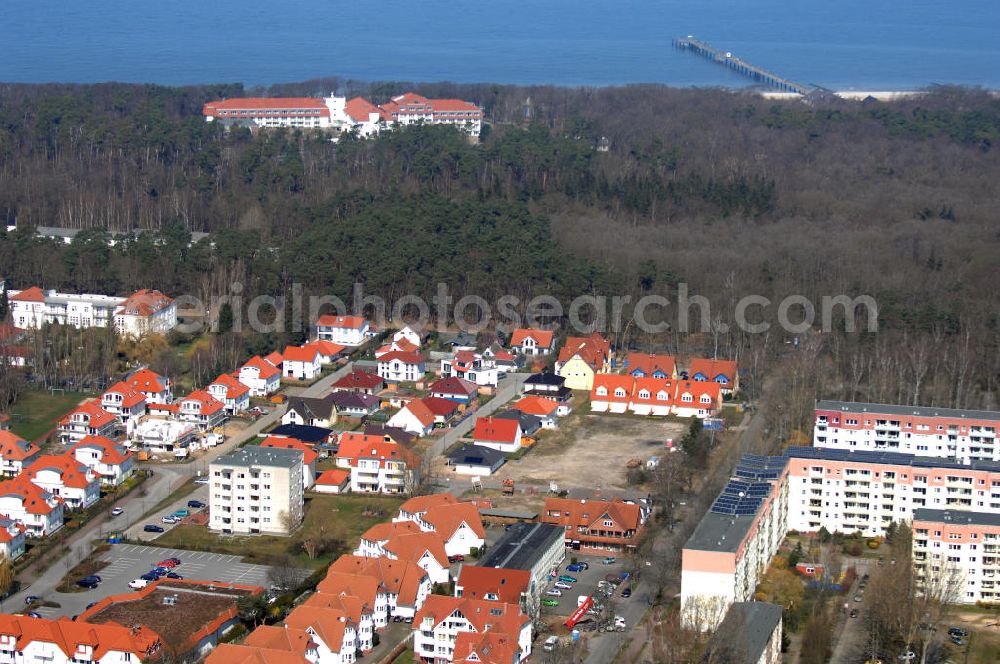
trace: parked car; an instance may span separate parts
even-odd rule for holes
[[[29,605],[33,603],[42,601],[42,597],[33,595],[30,595],[25,598],[25,605]]]
[[[579,562],[570,564],[566,567],[566,571],[573,572],[580,572],[589,569],[589,564],[585,562]]]
[[[457,555],[448,556],[448,559],[450,563],[462,562],[464,561],[464,555],[460,554],[455,554]]]
[[[554,651],[559,644],[559,637],[554,635],[548,637],[543,644],[543,650],[546,652],[550,652]]]
[[[33,611],[29,611],[25,614],[30,617],[39,619],[43,617],[40,613]]]
[[[916,654],[912,651],[906,651],[898,656],[897,660],[904,661],[910,661],[916,659]]]
[[[547,598],[541,600],[541,604],[545,606],[553,607],[559,605],[559,601],[554,599]]]
[[[967,643],[962,637],[955,635],[951,635],[950,639],[953,644],[959,646],[963,646]]]
[[[558,589],[554,588],[546,591],[545,594],[549,596],[561,597],[563,593]]]
[[[161,523],[172,524],[176,524],[178,521],[178,519],[171,515],[166,515],[161,518]]]
[[[626,587],[622,592],[622,593],[621,597],[626,599],[630,597],[632,593],[632,591],[630,587]]]
[[[572,585],[561,581],[557,581],[554,585],[555,588],[564,589],[569,590],[567,589],[572,589]]]
[[[146,524],[143,529],[145,533],[146,532],[161,533],[165,531],[161,526],[153,524]]]
[[[172,517],[173,516],[179,519],[184,518],[190,515],[190,511],[187,509],[179,509],[172,513]]]
[[[616,563],[617,561],[616,557],[614,557],[608,556],[610,557],[606,557],[602,560],[602,564],[606,565],[610,565]]]
[[[120,507],[114,507],[111,511],[111,515],[112,517],[116,517],[124,513],[124,509]]]
[[[158,580],[159,577],[155,574],[147,572],[139,577],[142,581],[143,580],[147,582],[152,582]]]
[[[862,602],[863,597],[859,594],[860,595],[855,595],[853,599],[854,602],[858,603]]]
[[[191,500],[186,504],[190,508],[197,509],[201,509],[207,506],[204,502],[197,500]]]
[[[196,479],[194,483],[197,484],[201,485],[205,485],[209,484],[209,479],[207,478],[198,478],[200,479]]]
[[[566,575],[562,575],[558,577],[558,580],[568,583],[575,583],[579,580],[574,577]]]
[[[166,578],[182,580],[184,577],[181,575],[175,572],[171,571],[166,574]]]
[[[82,588],[89,589],[94,589],[98,587],[99,583],[96,581],[85,578],[79,579],[76,583],[76,585]]]
[[[968,631],[962,628],[951,626],[948,631],[949,636],[958,636],[964,638],[968,637]]]
[[[97,602],[91,602],[87,604],[86,608],[85,606],[86,610],[88,610],[97,604]]]
[[[181,560],[179,558],[175,557],[169,557],[171,558],[166,558],[165,560],[173,562],[176,566],[181,564]]]
[[[142,589],[148,586],[150,580],[143,577],[129,581],[128,585],[130,588],[138,590],[138,589]]]
[[[156,564],[157,567],[167,568],[171,568],[175,567],[179,564],[172,559],[165,559]]]

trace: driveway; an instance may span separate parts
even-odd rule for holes
[[[440,455],[474,428],[477,418],[487,416],[507,405],[519,392],[522,384],[531,375],[524,373],[509,374],[500,383],[497,392],[491,400],[439,438],[428,448],[427,453],[433,456]]]

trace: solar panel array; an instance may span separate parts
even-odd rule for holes
[[[767,482],[755,482],[738,479],[731,479],[712,505],[711,511],[718,514],[741,516],[752,516],[757,512],[764,500],[769,494],[771,490],[771,484]]]
[[[735,474],[739,478],[754,480],[774,480],[778,478],[789,460],[785,457],[750,455],[743,455],[736,467]]]

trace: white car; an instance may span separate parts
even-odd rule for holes
[[[133,589],[138,590],[146,588],[149,582],[144,579],[139,578],[133,580],[128,583],[128,586]]]
[[[112,517],[116,517],[124,513],[124,509],[120,507],[114,507],[111,511],[111,515]]]
[[[161,518],[161,522],[167,524],[173,524],[177,523],[178,519],[171,515],[167,515]]]
[[[549,596],[561,597],[563,594],[561,590],[557,589],[549,589],[551,590],[547,590],[545,594]]]
[[[194,483],[197,484],[201,485],[205,485],[209,484],[209,479],[207,478],[198,478],[200,479],[196,479]]]
[[[567,589],[572,589],[573,585],[560,581],[559,581],[554,584],[555,589],[556,588],[563,589],[569,590]]]

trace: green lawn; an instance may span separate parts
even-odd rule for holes
[[[157,545],[185,549],[217,552],[244,556],[247,562],[265,562],[276,556],[291,555],[301,567],[316,569],[324,567],[344,552],[354,549],[362,533],[375,524],[390,520],[398,511],[404,499],[389,497],[339,495],[308,495],[306,501],[306,515],[303,525],[290,537],[262,535],[256,536],[235,536],[214,534],[205,527],[185,524],[176,526],[155,540]],[[302,535],[314,532],[322,525],[335,531],[345,544],[340,550],[331,551],[310,560],[300,546]],[[363,513],[370,508],[376,512],[369,516]]]
[[[414,653],[412,650],[406,650],[393,660],[393,664],[415,664],[416,661]]]
[[[94,395],[77,392],[54,393],[32,390],[23,392],[10,410],[11,416],[11,431],[29,441],[34,441],[55,427],[59,420],[84,399]]]

